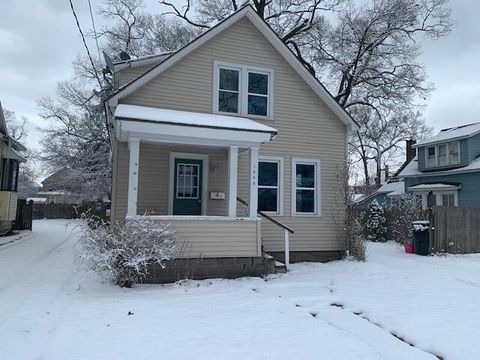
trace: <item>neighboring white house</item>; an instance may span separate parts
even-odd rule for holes
[[[250,6],[245,6],[175,53],[119,62],[110,67],[117,90],[105,104],[108,120],[112,127],[113,151],[112,221],[122,221],[134,216],[148,216],[160,222],[171,223],[183,248],[176,256],[180,259],[199,259],[206,269],[195,277],[234,276],[252,264],[263,264],[267,253],[283,261],[294,260],[326,260],[339,258],[344,249],[343,234],[344,209],[336,197],[339,189],[337,174],[346,160],[347,133],[358,127],[321,84],[299,61],[292,52]]]

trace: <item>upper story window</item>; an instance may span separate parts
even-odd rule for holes
[[[240,87],[240,71],[238,70],[226,68],[219,68],[219,79],[218,102],[218,111],[224,112],[235,113],[239,113]]]
[[[245,66],[228,64],[216,62],[214,73],[214,110],[215,112],[264,117],[271,118],[272,114],[272,70],[262,69]]]
[[[431,146],[427,146],[426,151],[426,167],[430,167],[452,165],[459,164],[460,160],[460,144],[458,140],[445,143]]]

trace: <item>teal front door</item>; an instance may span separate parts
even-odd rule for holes
[[[203,160],[185,159],[176,158],[175,161],[174,188],[173,215],[201,215],[202,211],[202,184]]]

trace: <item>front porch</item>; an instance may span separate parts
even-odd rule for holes
[[[261,222],[257,215],[257,174],[259,146],[263,143],[269,141],[275,136],[276,130],[248,119],[208,114],[191,113],[126,105],[119,105],[115,113],[115,129],[118,142],[117,163],[125,165],[117,170],[116,179],[128,178],[128,182],[114,184],[114,196],[119,204],[123,192],[124,211],[121,206],[115,206],[114,215],[115,221],[136,216],[148,216],[155,220],[172,224],[176,232],[179,243],[177,258],[251,258],[262,257],[261,234]],[[239,186],[243,191],[249,206],[244,206],[237,201]],[[246,166],[239,169],[239,157]]]

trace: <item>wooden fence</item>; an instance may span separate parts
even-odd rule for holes
[[[108,218],[106,214],[107,210],[103,203],[88,203],[80,205],[64,204],[33,204],[33,219],[73,219],[78,218],[84,213],[88,212],[88,213],[106,221]]]
[[[32,201],[28,202],[28,204],[26,200],[19,199],[17,202],[17,208],[16,219],[13,224],[13,230],[32,230],[33,205]]]
[[[480,208],[452,207],[434,207],[430,217],[431,226],[430,237],[430,251],[436,253],[444,252],[451,253],[480,253]]]

